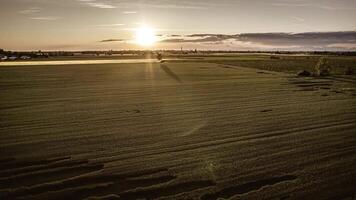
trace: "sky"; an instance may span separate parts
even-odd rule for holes
[[[20,50],[24,51],[33,50],[90,50],[153,49],[181,49],[224,50],[338,50],[352,51],[356,50],[356,0],[350,0],[52,0],[0,0],[0,48],[8,50]],[[134,41],[136,29],[143,26],[150,27],[155,30],[157,41],[153,46],[147,46],[137,45]]]

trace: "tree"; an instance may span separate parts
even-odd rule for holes
[[[330,75],[331,68],[329,64],[325,58],[323,57],[321,57],[318,62],[316,66],[315,67],[316,75],[319,76],[326,76]]]
[[[162,54],[161,53],[157,53],[157,59],[160,61],[162,61]]]

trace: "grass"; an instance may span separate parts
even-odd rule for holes
[[[204,63],[194,60],[178,63],[105,64],[0,67],[0,170],[1,174],[0,199],[72,199],[119,198],[127,200],[134,199],[191,199],[202,200],[243,197],[253,199],[286,197],[286,192],[293,197],[309,197],[318,199],[337,199],[341,196],[350,195],[354,190],[355,154],[356,105],[352,82],[341,83],[330,80],[295,80],[280,74],[264,74],[245,68],[226,68],[208,62],[246,63],[250,66],[267,65],[284,67],[284,63],[299,64],[299,60],[308,63],[308,59],[285,57],[276,61],[263,56],[255,57],[236,56],[219,58],[202,57]]]
[[[272,59],[270,55],[257,55],[251,54],[249,55],[220,56],[206,57],[195,57],[198,58],[203,58],[205,62],[224,64],[237,66],[244,67],[254,68],[264,70],[291,73],[296,73],[301,70],[306,70],[312,73],[316,73],[316,68],[322,56],[298,56],[282,55],[278,55],[279,59]],[[352,71],[356,71],[356,57],[348,56],[327,56],[322,58],[327,62],[330,67],[330,75],[343,75],[347,72]],[[197,59],[200,63],[203,59]]]

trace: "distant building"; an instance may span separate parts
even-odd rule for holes
[[[35,53],[36,58],[37,57],[41,57],[48,58],[49,56],[49,54],[47,53],[45,53],[39,50],[39,51]]]
[[[17,60],[18,58],[18,57],[13,55],[13,56],[8,57],[9,60]]]
[[[7,60],[8,58],[8,57],[4,55],[0,55],[0,60],[3,61]]]
[[[32,58],[28,56],[23,55],[25,56],[21,56],[20,59],[23,60],[28,60]]]

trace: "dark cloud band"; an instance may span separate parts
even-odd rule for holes
[[[356,46],[356,31],[346,31],[342,32],[318,32],[296,33],[249,33],[229,35],[221,34],[198,34],[186,35],[179,38],[175,37],[170,38],[168,37],[160,42],[167,43],[216,43],[231,42],[250,43],[262,45],[284,47],[296,46],[301,47],[316,47],[314,48],[323,47],[334,46],[337,44],[341,47],[343,43],[346,49],[355,46]]]

